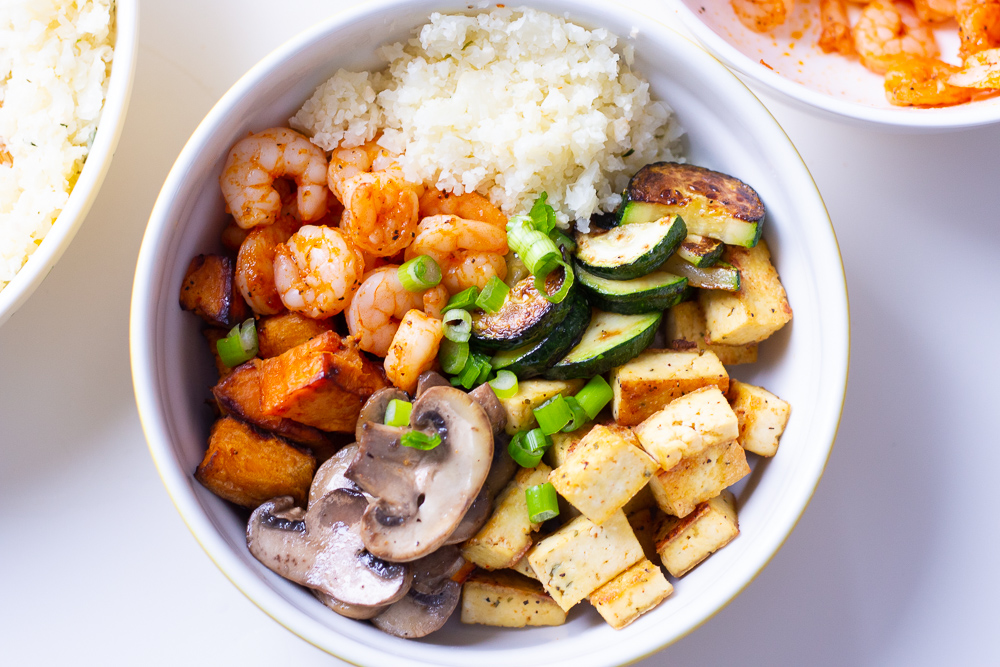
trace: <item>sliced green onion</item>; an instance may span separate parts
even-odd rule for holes
[[[407,431],[401,436],[400,445],[420,450],[431,450],[441,444],[442,440],[439,434],[435,434],[430,436],[420,431]]]
[[[590,419],[594,419],[613,397],[613,391],[611,387],[603,377],[599,375],[592,378],[575,396],[575,398],[586,412]]]
[[[459,309],[465,309],[467,310],[476,306],[476,300],[479,295],[479,290],[477,286],[472,286],[451,297],[444,310]]]
[[[466,389],[472,389],[476,384],[481,373],[482,368],[476,359],[476,353],[471,353],[468,357],[465,365],[458,373],[452,382],[453,386],[461,386]]]
[[[558,500],[555,488],[549,481],[542,484],[528,487],[525,492],[526,496],[526,501],[529,518],[532,523],[537,523],[549,520],[559,515]]]
[[[557,220],[553,207],[547,204],[547,192],[542,192],[537,199],[530,210],[528,216],[531,220],[535,229],[545,234],[549,234],[555,229]]]
[[[227,367],[232,368],[246,362],[256,356],[258,352],[258,341],[254,318],[249,318],[241,324],[234,326],[226,337],[218,340],[216,346],[220,359]]]
[[[524,216],[513,216],[507,225],[509,247],[516,252],[534,277],[534,283],[537,291],[552,303],[559,303],[566,298],[575,279],[572,269],[563,259],[559,249],[549,236],[533,228],[530,220]],[[564,277],[560,289],[550,296],[545,288],[545,280],[549,274],[561,266],[564,270]]]
[[[495,313],[501,308],[510,289],[504,282],[494,275],[489,280],[476,300],[476,305],[489,313]]]
[[[558,394],[533,410],[534,415],[538,422],[540,428],[547,436],[563,430],[565,426],[573,420],[573,414],[571,409],[564,398],[561,394]]]
[[[473,353],[473,357],[477,366],[479,367],[480,372],[475,382],[475,386],[486,382],[492,370],[492,365],[490,362],[490,358],[484,354],[476,352],[478,353]]]
[[[517,394],[518,390],[518,381],[517,377],[513,372],[506,370],[500,370],[495,378],[489,382],[491,386],[498,398],[503,399],[509,398]]]
[[[406,262],[398,268],[397,275],[404,289],[411,292],[422,292],[435,286],[441,282],[441,272],[440,268],[434,259],[426,255],[420,255]]]
[[[443,315],[443,325],[444,337],[449,340],[455,342],[467,342],[471,336],[472,318],[469,312],[463,309],[454,308],[446,311]]]
[[[440,345],[438,358],[444,372],[450,375],[458,375],[466,366],[470,356],[469,344],[466,342],[456,342],[446,338],[441,341]]]
[[[533,453],[543,454],[553,443],[549,435],[544,433],[540,428],[535,428],[527,432],[525,436],[525,446],[527,450]]]
[[[542,456],[542,452],[535,453],[528,450],[525,443],[527,433],[523,431],[518,433],[513,437],[508,445],[508,451],[514,461],[520,466],[526,468],[535,468],[541,460]]]
[[[555,244],[561,249],[565,248],[567,252],[572,253],[576,248],[576,242],[566,234],[559,230],[555,230],[550,235]]]
[[[589,416],[575,397],[566,397],[565,400],[571,411],[573,416],[572,420],[563,429],[564,432],[572,432],[582,428],[589,419]]]
[[[392,399],[387,406],[384,418],[384,425],[399,427],[407,426],[410,421],[410,416],[412,409],[412,403],[399,399]]]

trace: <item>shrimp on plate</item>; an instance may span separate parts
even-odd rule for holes
[[[419,375],[433,367],[436,361],[443,334],[443,326],[441,321],[418,310],[410,310],[405,315],[393,339],[385,358],[384,365],[387,377],[392,384],[406,392],[413,393],[416,388]]]
[[[916,13],[921,20],[930,23],[937,23],[942,22],[954,17],[956,13],[956,0],[914,0],[914,6]]]
[[[821,30],[817,43],[824,52],[829,53],[837,52],[846,55],[854,53],[854,48],[850,25],[848,18],[845,0],[820,0],[820,20]]]
[[[965,59],[964,66],[960,71],[952,75],[948,81],[951,85],[982,89],[1000,89],[1000,47],[981,51],[971,55]]]
[[[286,308],[316,319],[324,319],[342,312],[348,305],[360,285],[364,269],[364,258],[339,229],[323,226],[305,225],[293,234],[286,243],[278,244],[274,259],[274,281],[282,302]]]
[[[278,245],[287,242],[290,238],[301,226],[301,222],[289,215],[283,215],[273,224],[252,229],[241,244],[237,256],[234,277],[237,286],[244,298],[255,314],[262,315],[275,315],[285,310],[275,282],[274,273],[274,260]]]
[[[785,22],[793,8],[793,0],[731,0],[731,4],[738,19],[746,27],[757,32],[766,32]]]
[[[499,208],[492,204],[488,198],[476,192],[471,192],[460,195],[429,188],[419,197],[419,213],[421,219],[436,215],[456,215],[462,218],[490,223],[505,229],[508,220]]]
[[[918,56],[935,59],[940,53],[931,28],[919,19],[911,5],[887,0],[875,0],[863,8],[860,16],[852,31],[855,48],[864,66],[877,74],[885,74],[901,56]]]
[[[387,265],[366,273],[347,310],[346,316],[348,329],[357,341],[359,348],[385,358],[403,318],[409,311],[423,309],[429,316],[440,319],[442,310],[450,295],[442,284],[423,292],[410,292],[404,288],[398,277],[398,266]]]
[[[958,72],[959,68],[934,58],[913,56],[898,59],[886,73],[884,85],[888,102],[898,106],[941,106],[959,104],[969,101],[975,91],[968,88],[958,87],[949,83],[949,77]]]
[[[506,276],[507,267],[504,257],[508,252],[506,229],[490,223],[462,218],[455,215],[433,215],[420,220],[413,243],[406,248],[405,256],[407,260],[419,255],[429,255],[441,266],[443,276],[442,281],[451,293],[457,293],[473,285],[482,288],[493,274],[503,280]]]
[[[955,17],[959,27],[960,46],[959,55],[964,59],[975,53],[985,50],[1000,47],[1000,0],[957,0],[956,4]]]
[[[240,140],[231,149],[219,180],[223,196],[238,225],[245,229],[274,223],[282,207],[282,196],[275,186],[275,181],[280,178],[291,178],[297,186],[296,195],[298,215],[306,222],[317,220],[327,213],[327,161],[324,151],[303,135],[290,129],[277,127],[264,130]]]

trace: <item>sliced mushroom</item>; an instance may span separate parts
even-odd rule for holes
[[[426,371],[418,377],[416,396],[418,398],[427,390],[436,386],[451,386],[449,381],[442,375],[434,371]]]
[[[317,590],[312,590],[314,596],[322,602],[327,607],[339,614],[346,617],[358,620],[368,620],[378,615],[388,608],[384,605],[375,606],[355,605],[350,605],[342,602],[331,596]]]
[[[396,562],[408,562],[430,554],[443,544],[454,531],[483,486],[493,458],[492,429],[484,410],[465,393],[452,387],[434,387],[429,389],[414,403],[411,415],[411,428],[441,436],[441,444],[429,451],[401,446],[400,439],[407,430],[370,422],[362,425],[358,454],[345,475],[375,498],[362,519],[361,535],[368,550],[377,557]]]
[[[359,442],[361,438],[361,430],[363,425],[370,422],[380,424],[384,423],[384,418],[387,407],[391,400],[396,399],[410,401],[410,396],[404,392],[394,387],[379,390],[372,394],[362,407],[359,416],[356,427],[356,438]]]
[[[444,547],[412,564],[414,575],[413,585],[405,597],[372,619],[373,624],[386,633],[405,638],[416,638],[423,637],[441,628],[457,607],[462,586],[450,579],[465,563],[456,547]]]
[[[517,465],[510,456],[507,445],[508,437],[502,433],[495,437],[493,462],[484,485],[457,528],[447,540],[446,544],[457,544],[473,537],[485,523],[491,514],[495,497],[506,485],[516,472]]]
[[[430,594],[435,594],[439,593],[444,583],[461,570],[466,561],[462,556],[459,548],[454,546],[444,546],[433,553],[411,563],[411,570],[414,574],[411,589],[419,593]]]
[[[247,530],[248,549],[263,564],[285,578],[329,595],[346,604],[372,607],[390,604],[400,599],[409,589],[411,578],[410,568],[403,564],[385,562],[366,551],[359,533],[361,521],[369,503],[360,492],[347,489],[336,489],[312,505],[306,512],[294,507],[292,497],[285,496],[264,503],[252,513]]]
[[[322,465],[317,469],[310,486],[308,503],[309,507],[333,490],[340,488],[346,488],[354,490],[359,490],[356,484],[343,475],[358,452],[358,446],[355,442],[342,448]]]
[[[495,436],[504,432],[507,420],[507,414],[506,410],[500,402],[492,388],[487,382],[474,389],[468,395],[479,404],[484,409],[491,424]]]

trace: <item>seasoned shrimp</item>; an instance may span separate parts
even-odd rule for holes
[[[384,366],[388,379],[397,387],[411,394],[415,391],[419,375],[433,367],[436,361],[440,344],[443,337],[443,327],[442,322],[418,310],[410,310],[404,317],[392,341],[384,362]]]
[[[406,248],[415,236],[418,220],[418,195],[411,186],[391,171],[360,172],[342,184],[345,210],[341,222],[341,228],[351,241],[362,251],[381,257],[391,256]]]
[[[274,224],[252,229],[239,248],[235,270],[236,285],[255,314],[262,315],[271,315],[280,313],[285,309],[275,283],[274,272],[274,259],[278,244],[286,243],[301,223],[293,217],[286,215],[280,217]]]
[[[474,192],[458,195],[434,189],[428,188],[419,199],[420,218],[438,215],[456,215],[462,218],[490,223],[502,228],[506,227],[507,217],[484,196]]]
[[[455,253],[450,261],[443,270],[442,283],[453,293],[457,293],[472,286],[482,289],[492,276],[497,276],[501,281],[507,277],[507,264],[504,256],[496,253],[471,251],[463,250]]]
[[[887,0],[874,0],[863,9],[859,18],[853,29],[854,44],[863,64],[870,70],[883,75],[901,55],[911,55],[935,58],[940,54],[932,30],[917,17],[911,5]]]
[[[274,186],[275,179],[286,177],[293,179],[297,186],[296,194],[298,213],[303,221],[314,221],[326,214],[328,189],[326,183],[327,160],[324,152],[307,138],[291,129],[278,127],[265,130],[242,139],[232,147],[220,177],[220,185],[223,196],[238,225],[244,229],[271,224],[275,221],[282,205],[281,196]]]
[[[453,294],[473,285],[483,287],[491,275],[498,275],[502,280],[506,275],[506,265],[504,258],[508,251],[506,230],[490,223],[466,219],[453,215],[437,215],[424,218],[419,224],[417,234],[412,244],[406,250],[404,257],[408,260],[418,255],[428,255],[438,263],[443,273],[443,282]]]
[[[333,316],[346,308],[360,284],[364,268],[364,260],[361,254],[337,228],[306,225],[301,228],[289,238],[288,242],[277,246],[274,261],[274,278],[278,292],[285,307],[316,319],[321,319]]]
[[[1000,47],[1000,0],[957,0],[956,5],[955,17],[959,27],[960,44],[959,55],[964,59],[973,54],[985,50]]]
[[[957,87],[948,83],[949,77],[959,71],[959,68],[936,59],[913,56],[906,58],[901,58],[887,71],[884,84],[888,102],[898,106],[942,106],[958,104],[969,101],[975,91],[968,88]]]
[[[936,23],[945,21],[955,16],[956,10],[956,0],[914,0],[914,6],[916,13],[921,20],[930,23]]]
[[[752,30],[759,32],[766,32],[783,23],[791,13],[793,6],[792,0],[729,0],[737,17],[743,25]]]
[[[347,311],[347,324],[351,335],[355,337],[360,348],[382,357],[386,355],[402,319],[409,311],[423,309],[433,317],[440,319],[440,311],[450,298],[448,292],[442,284],[424,292],[408,292],[398,279],[398,266],[386,265],[366,274]]]
[[[964,67],[958,72],[952,75],[948,81],[951,85],[983,89],[1000,89],[1000,47],[981,51],[972,55],[965,59]]]
[[[845,55],[853,53],[854,49],[850,25],[847,14],[845,0],[820,0],[820,17],[821,31],[817,42],[821,49],[827,53],[838,52]]]
[[[370,172],[374,161],[382,149],[373,140],[360,146],[345,148],[340,146],[331,153],[327,175],[328,187],[341,202],[345,201],[343,187],[346,181],[359,173]]]

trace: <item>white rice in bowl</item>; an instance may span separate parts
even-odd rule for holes
[[[114,44],[114,0],[23,0],[0,3],[0,290],[7,284],[40,244],[62,210],[79,175],[96,132],[107,89]]]
[[[380,51],[389,63],[387,70],[375,73],[339,71],[318,89],[289,123],[326,150],[360,145],[382,133],[378,144],[402,156],[400,161],[408,179],[458,193],[477,191],[487,196],[508,215],[525,212],[541,192],[546,192],[562,226],[574,221],[585,230],[593,213],[615,209],[630,175],[649,162],[680,159],[678,141],[683,132],[666,103],[651,99],[648,82],[631,70],[633,54],[631,45],[619,46],[617,37],[603,29],[588,30],[553,15],[529,9],[499,9],[471,16],[433,14],[414,40],[385,47]]]

